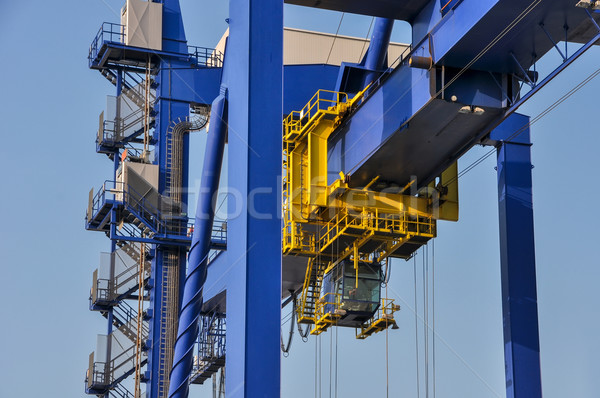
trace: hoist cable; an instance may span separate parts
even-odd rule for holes
[[[436,396],[436,359],[435,342],[436,338],[435,325],[435,241],[433,238],[432,243],[432,257],[431,261],[432,277],[432,361],[433,393],[433,398],[437,397]]]
[[[333,363],[332,365],[333,359],[333,333],[330,329],[330,339],[329,360],[329,398],[332,398],[332,389],[333,385],[332,378],[332,369]]]
[[[386,327],[385,332],[385,350],[386,372],[386,398],[389,398],[389,348],[388,335],[389,327]],[[387,284],[386,285],[386,297],[388,297],[388,293]]]
[[[317,392],[318,384],[318,335],[317,338],[314,339],[315,343],[315,376],[314,374],[315,380],[315,398],[318,398]]]
[[[399,295],[399,300],[415,314],[415,336],[416,358],[416,372],[417,398],[420,398],[420,372],[419,359],[418,328],[420,318],[418,312],[417,301],[418,294],[417,289],[416,254],[413,257],[414,293],[414,309],[412,306],[413,304],[408,302]],[[456,350],[452,345],[441,336],[438,333],[436,336],[440,343],[442,343],[458,361],[490,391],[496,398],[501,398],[501,395],[496,391],[493,388]],[[390,290],[395,294],[398,294],[392,289]]]
[[[414,303],[415,325],[415,342],[416,364],[416,376],[417,398],[421,397],[420,396],[420,381],[419,358],[419,352],[418,329],[418,312],[417,289],[417,282],[416,259],[416,254],[413,258],[413,264],[414,286]]]
[[[428,398],[429,396],[429,354],[428,350],[429,336],[428,313],[429,306],[428,291],[427,287],[428,281],[428,274],[427,259],[428,261],[427,244],[422,248],[423,260],[423,268],[422,272],[423,276],[423,297],[424,301],[423,308],[424,314],[423,318],[424,348],[425,384],[425,397]]]
[[[338,337],[338,333],[337,320],[336,318],[336,323],[335,332],[336,334],[335,341],[336,339],[335,354],[335,398],[337,398],[338,394],[337,395],[338,387]]]

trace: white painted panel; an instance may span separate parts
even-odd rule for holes
[[[339,66],[342,62],[357,63],[361,60],[368,48],[370,40],[363,38],[352,37],[318,32],[289,28],[284,28],[284,65],[321,64],[326,64]],[[410,47],[406,44],[394,43],[390,43],[388,50],[388,56],[389,64],[391,64],[403,53]],[[226,31],[214,50],[224,53],[225,47],[225,42],[230,32]]]
[[[160,51],[162,48],[162,4],[141,0],[127,0],[125,11],[121,19],[125,21],[125,45],[151,49]]]

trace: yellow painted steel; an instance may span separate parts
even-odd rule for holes
[[[298,298],[297,309],[298,322],[316,325],[311,333],[319,334],[335,323],[342,315],[339,294],[329,293],[321,298],[322,276],[345,259],[353,261],[357,269],[358,262],[380,262],[390,257],[409,258],[418,248],[436,235],[436,219],[454,220],[458,219],[458,202],[457,169],[455,164],[443,173],[433,182],[416,193],[404,194],[415,182],[410,182],[398,193],[380,192],[372,189],[379,177],[375,177],[363,189],[349,188],[347,176],[340,172],[340,178],[328,185],[327,140],[348,114],[361,104],[367,88],[351,98],[345,93],[319,90],[301,110],[290,113],[283,121],[283,235],[282,250],[284,255],[306,256],[309,260],[302,291]],[[363,338],[395,324],[393,317],[396,307],[388,299],[383,299],[379,312],[361,328],[357,338]],[[325,305],[335,308],[335,312],[325,312]]]
[[[328,327],[336,324],[338,320],[344,315],[344,310],[340,308],[341,302],[341,294],[337,293],[327,293],[318,300],[316,306],[314,327],[311,331],[311,334],[317,335],[327,330]],[[326,312],[325,310],[326,306],[332,306],[335,310],[332,312]]]
[[[374,317],[370,319],[361,326],[360,331],[357,328],[357,339],[364,339],[372,335],[388,328],[389,327],[398,328],[393,316],[395,312],[400,310],[400,306],[394,304],[394,300],[384,298],[377,312]]]

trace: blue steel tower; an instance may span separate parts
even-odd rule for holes
[[[90,67],[99,71],[117,86],[116,109],[101,117],[96,149],[112,159],[115,176],[90,195],[85,227],[106,233],[112,241],[104,266],[95,273],[90,306],[108,318],[108,329],[90,360],[86,388],[89,394],[130,396],[123,386],[133,373],[136,385],[145,380],[149,397],[188,397],[189,385],[201,383],[225,365],[227,397],[280,396],[280,308],[293,302],[298,323],[310,324],[315,335],[338,325],[357,327],[359,339],[396,325],[395,306],[386,304],[376,289],[367,290],[372,299],[358,299],[360,283],[379,286],[383,264],[390,258],[407,259],[437,234],[437,220],[458,220],[457,160],[476,144],[497,149],[501,272],[507,398],[541,398],[529,118],[515,111],[600,39],[599,3],[568,0],[415,0],[404,2],[345,0],[291,0],[287,3],[379,17],[366,54],[357,64],[284,66],[282,0],[230,0],[229,35],[224,53],[187,46],[178,1],[151,2],[128,0],[121,25],[104,24],[90,50]],[[194,227],[187,218],[188,133],[201,128],[211,118]],[[230,190],[238,196],[228,201],[230,221],[215,224],[215,204],[226,141]],[[413,30],[411,46],[396,59],[389,59],[388,47],[394,19],[410,22]],[[553,50],[561,57],[552,70],[538,70],[538,60]]]
[[[113,164],[113,174],[95,191],[91,191],[86,220],[86,229],[104,232],[111,241],[110,252],[103,255],[101,265],[95,273],[90,300],[90,309],[99,312],[108,319],[107,334],[100,337],[96,351],[91,354],[86,380],[86,392],[100,396],[141,396],[141,385],[146,384],[147,397],[165,397],[168,387],[179,308],[187,254],[191,233],[187,212],[188,199],[187,192],[189,145],[189,133],[203,128],[207,122],[210,103],[218,92],[223,57],[212,49],[188,46],[178,0],[149,2],[138,0],[128,0],[123,7],[121,23],[104,23],[92,43],[89,54],[89,67],[99,71],[116,87],[116,97],[109,97],[108,108],[101,114],[96,143],[97,153],[106,154]],[[219,248],[223,248],[224,240],[220,234]]]

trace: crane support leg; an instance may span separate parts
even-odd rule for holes
[[[228,398],[247,397],[280,397],[280,370],[281,258],[281,160],[282,137],[283,15],[283,0],[230,0],[230,33],[223,75],[229,91],[228,182],[231,191],[239,193],[243,200],[235,198],[228,201],[228,256],[231,270],[226,293],[226,389]]]
[[[529,118],[519,114],[513,114],[491,133],[491,139],[497,143],[497,160],[502,290],[502,294],[507,398],[542,398],[536,280],[532,195],[532,172],[529,130]]]

